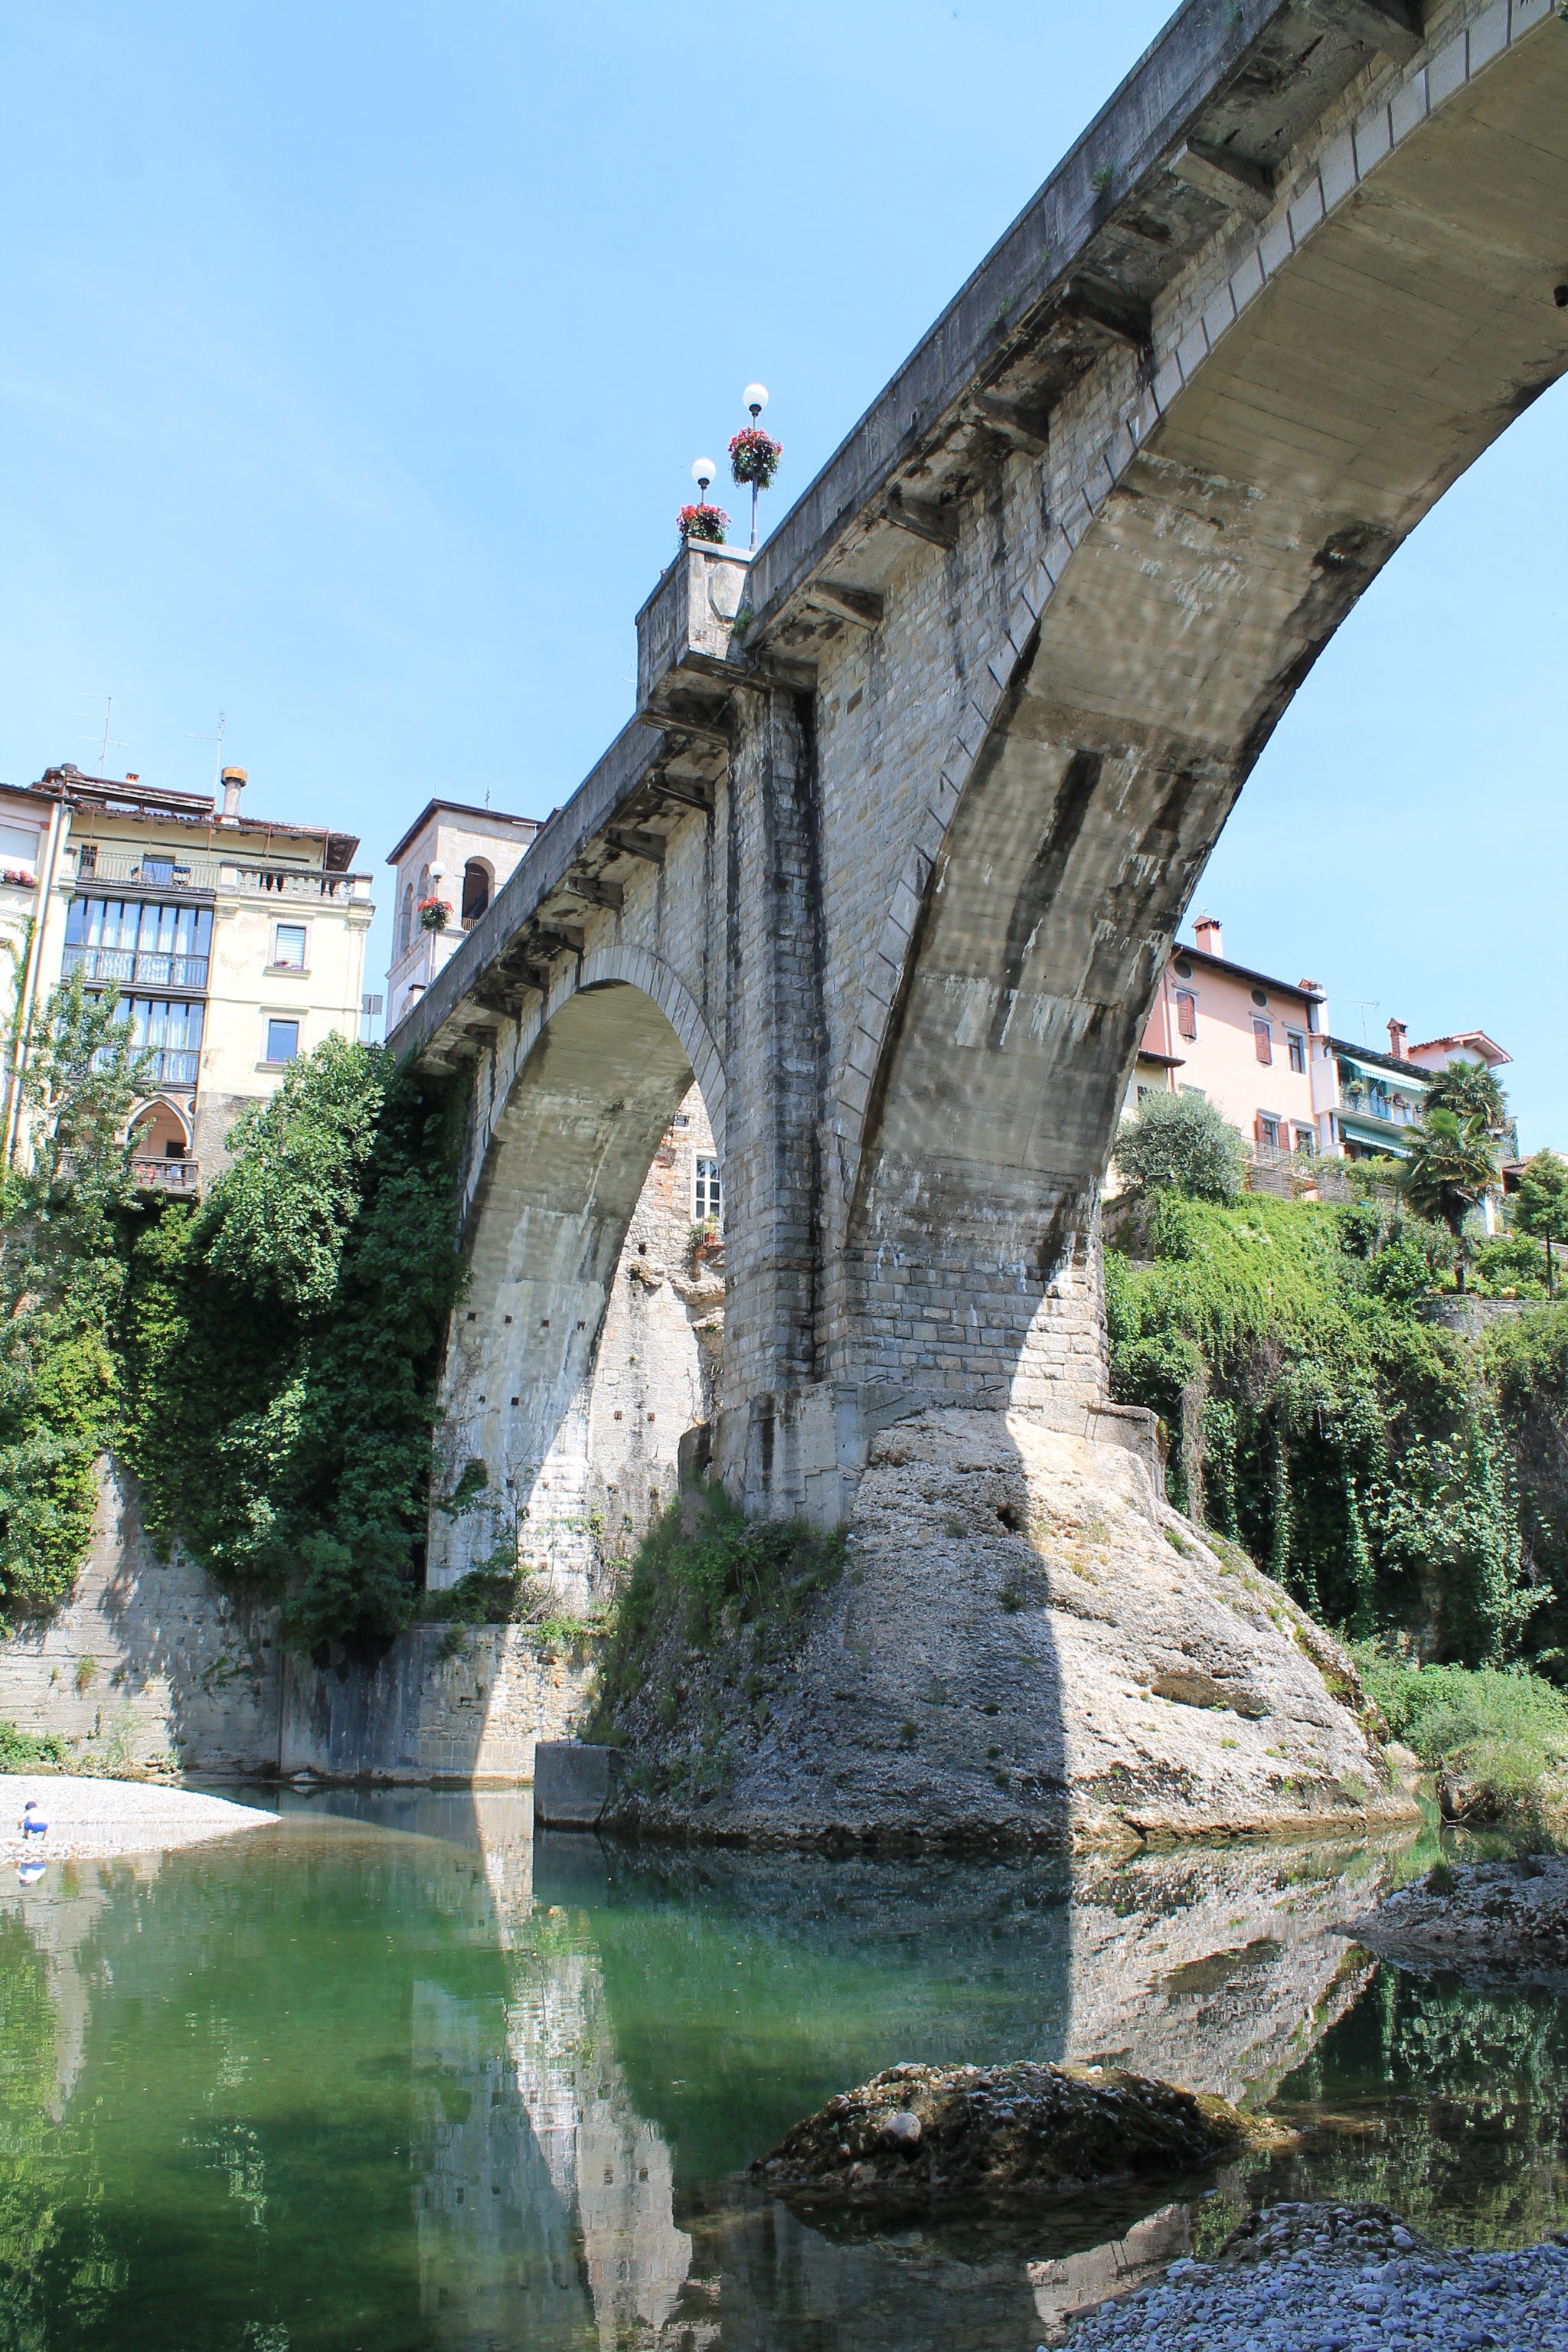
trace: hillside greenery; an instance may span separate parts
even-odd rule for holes
[[[1495,1665],[1530,1654],[1551,1675],[1563,1671],[1568,1543],[1568,1309],[1546,1303],[1542,1244],[1512,1233],[1471,1248],[1472,1287],[1543,1302],[1476,1343],[1422,1318],[1421,1302],[1455,1285],[1455,1236],[1397,1192],[1337,1205],[1248,1194],[1234,1201],[1197,1199],[1172,1185],[1126,1195],[1107,1213],[1106,1290],[1113,1386],[1120,1399],[1152,1408],[1166,1426],[1172,1500],[1244,1545],[1317,1617],[1362,1639],[1389,1635],[1440,1660]]]

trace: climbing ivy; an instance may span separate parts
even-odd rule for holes
[[[426,1539],[439,1343],[463,1275],[455,1238],[457,1106],[395,1071],[385,1050],[331,1040],[292,1068],[271,1101],[248,1112],[230,1139],[237,1158],[196,1212],[169,1201],[141,1209],[128,1235],[130,1280],[118,1335],[124,1369],[123,1454],[141,1482],[147,1531],[163,1552],[177,1541],[224,1581],[284,1602],[288,1637],[315,1653],[334,1637],[371,1643],[396,1633],[414,1615]]]
[[[1541,1644],[1552,1622],[1552,1545],[1531,1539],[1532,1506],[1521,1496],[1518,1429],[1548,1370],[1518,1339],[1488,1354],[1420,1318],[1417,1306],[1443,1281],[1453,1256],[1448,1235],[1395,1203],[1363,1201],[1340,1207],[1250,1195],[1227,1205],[1166,1191],[1124,1213],[1105,1267],[1113,1381],[1121,1398],[1153,1408],[1166,1423],[1172,1499],[1247,1546],[1314,1614],[1359,1636],[1400,1630],[1442,1656],[1482,1664]],[[1568,1375],[1568,1342],[1549,1362],[1559,1388]]]

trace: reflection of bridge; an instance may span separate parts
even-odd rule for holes
[[[1565,116],[1568,36],[1546,0],[1190,0],[754,558],[692,545],[670,566],[639,617],[639,710],[394,1038],[427,1070],[470,1073],[471,1315],[453,1371],[453,1413],[490,1464],[541,1461],[590,1363],[622,1234],[659,1135],[695,1072],[724,1153],[731,1290],[718,1462],[754,1506],[839,1516],[873,1427],[920,1404],[1021,1405],[1078,1427],[1103,1370],[1092,1244],[1095,1192],[1156,973],[1226,814],[1296,688],[1373,578],[1442,491],[1568,363]]]

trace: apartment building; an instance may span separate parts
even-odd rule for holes
[[[38,1005],[59,970],[72,884],[66,853],[72,813],[60,793],[41,787],[21,790],[0,786],[0,1052],[3,1078],[0,1082],[0,1152],[8,1161],[16,1148],[22,1117],[17,1077]]]
[[[1325,992],[1311,979],[1289,983],[1225,960],[1221,924],[1207,917],[1195,925],[1194,945],[1177,941],[1163,973],[1139,1052],[1129,1109],[1152,1090],[1204,1094],[1248,1139],[1259,1159],[1336,1151],[1334,1066]]]
[[[290,1063],[333,1034],[353,1039],[360,1033],[365,940],[374,914],[370,876],[351,871],[357,838],[341,833],[242,814],[246,770],[223,771],[223,798],[147,788],[135,774],[120,780],[87,776],[68,762],[6,801],[28,810],[40,844],[37,894],[47,911],[32,996],[35,1010],[55,982],[79,969],[94,992],[114,986],[136,1043],[150,1055],[148,1091],[132,1120],[139,1178],[174,1192],[195,1193],[226,1160],[225,1136],[247,1104],[270,1097]]]
[[[394,946],[385,989],[389,1034],[450,958],[514,871],[542,828],[534,820],[442,799],[432,799],[386,860],[395,869]],[[420,907],[437,900],[445,911],[438,927],[433,927]]]

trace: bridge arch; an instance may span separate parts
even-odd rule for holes
[[[429,1575],[442,1585],[515,1539],[525,1558],[553,1571],[563,1598],[580,1606],[592,1597],[594,1545],[588,1541],[591,1407],[599,1349],[629,1229],[661,1144],[696,1079],[717,1137],[722,1133],[723,1067],[697,1006],[670,972],[642,952],[611,947],[583,958],[521,1040],[513,1068],[492,1109],[466,1223],[471,1280],[451,1326],[444,1382],[443,1490],[450,1496],[471,1465],[483,1465],[484,1486],[461,1515],[433,1514]],[[670,1456],[681,1431],[667,1427],[658,1443]],[[641,1400],[648,1381],[632,1383]]]
[[[1064,499],[1037,566],[998,622],[937,775],[872,962],[832,1118],[847,1370],[991,1404],[1058,1398],[1064,1359],[1096,1349],[1092,1328],[1051,1331],[1050,1295],[1092,1251],[1094,1202],[1136,1045],[1165,954],[1227,814],[1290,698],[1372,580],[1444,491],[1568,364],[1567,252],[1555,204],[1568,46],[1552,32],[1507,46],[1507,13],[1491,7],[1415,58],[1404,78],[1312,156],[1283,215],[1218,243],[1208,277],[1156,334],[1157,364],[1140,393],[1127,360],[1122,420]],[[904,1297],[882,1305],[889,1264],[918,1267],[926,1332]],[[933,1342],[943,1301],[961,1299],[970,1328]],[[1534,30],[1542,12],[1515,7],[1521,29]]]

